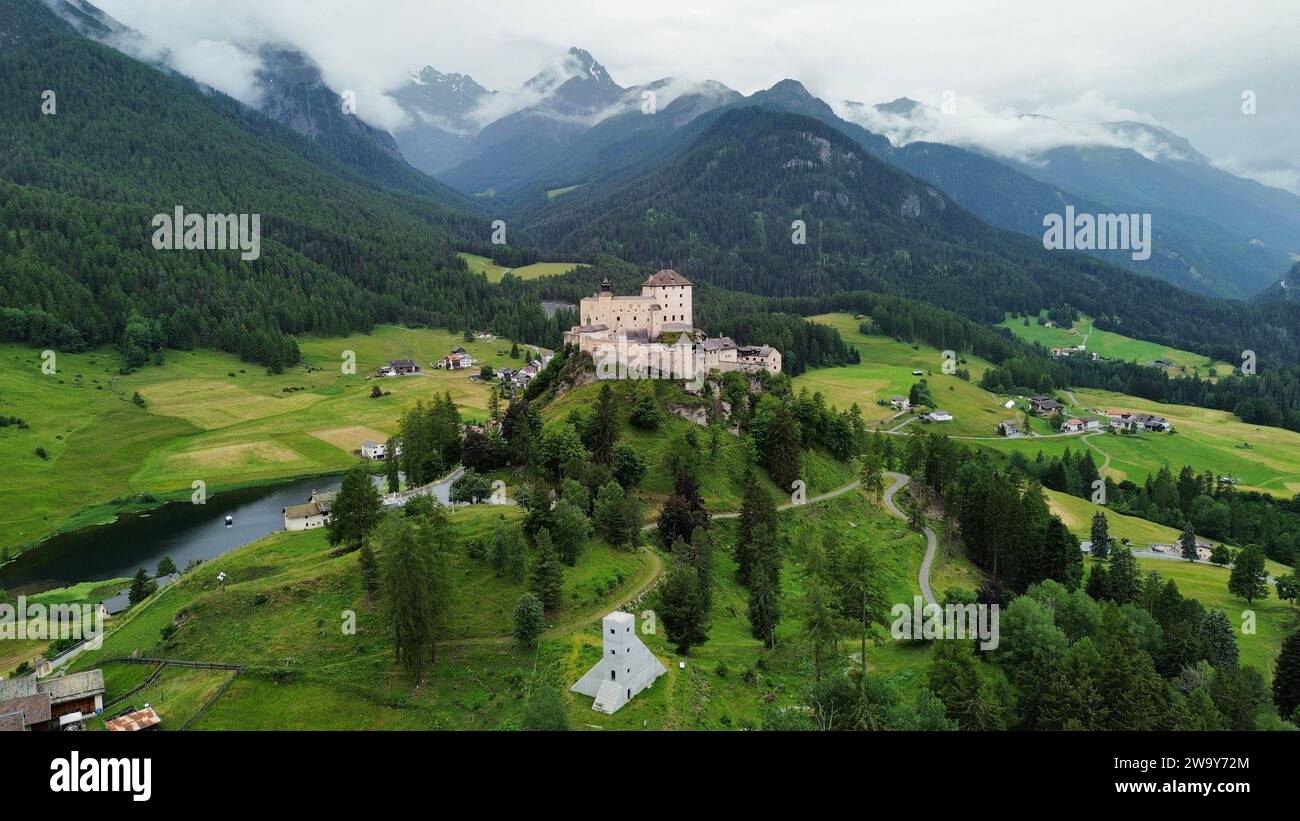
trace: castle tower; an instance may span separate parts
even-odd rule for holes
[[[659,307],[656,313],[659,327],[668,330],[693,330],[692,283],[679,273],[670,269],[663,269],[647,278],[642,287],[642,296],[649,298]]]

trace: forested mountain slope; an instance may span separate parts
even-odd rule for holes
[[[452,246],[487,237],[486,220],[459,208],[459,197],[410,169],[413,185],[390,188],[342,164],[314,142],[219,94],[213,94],[77,35],[35,0],[13,0],[0,9],[0,127],[9,142],[0,162],[0,338],[66,348],[118,340],[133,312],[156,321],[152,343],[166,346],[214,345],[272,365],[297,357],[285,334],[363,329],[378,321],[401,321],[457,327],[489,327],[518,338],[541,338],[548,324],[540,308],[469,273]],[[261,257],[245,262],[233,251],[160,252],[152,247],[152,217],[179,207],[190,213],[261,214]],[[55,91],[56,114],[42,114],[42,92]]]
[[[1039,241],[989,227],[930,185],[881,162],[834,127],[806,117],[747,107],[703,116],[692,126],[703,130],[669,162],[624,175],[607,185],[575,191],[527,214],[525,241],[586,256],[607,252],[644,264],[668,263],[723,287],[776,296],[819,296],[839,290],[864,289],[922,299],[984,321],[999,321],[1004,313],[1068,304],[1098,319],[1098,327],[1122,329],[1130,335],[1209,353],[1253,348],[1292,362],[1300,358],[1295,305],[1256,306],[1198,296],[1080,254],[1045,251]],[[792,243],[792,221],[806,223],[807,243]]]

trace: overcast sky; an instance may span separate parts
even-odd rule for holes
[[[321,63],[330,86],[358,92],[358,114],[383,127],[400,123],[401,113],[383,94],[426,63],[442,71],[467,73],[489,88],[512,91],[571,45],[588,49],[624,87],[668,76],[692,80],[715,79],[747,94],[792,77],[835,106],[845,99],[878,104],[904,95],[939,107],[947,90],[955,95],[957,115],[945,124],[944,137],[1011,155],[1045,137],[1011,115],[1040,112],[1079,125],[1112,119],[1139,119],[1171,128],[1224,168],[1300,193],[1300,1],[1248,0],[1231,3],[1202,0],[1108,0],[1067,4],[1006,0],[910,0],[885,4],[863,0],[730,0],[604,0],[479,0],[473,3],[436,0],[97,0],[103,10],[171,49],[181,70],[243,99],[253,92],[249,79],[257,63],[230,45],[282,40],[302,48]],[[1242,114],[1244,91],[1254,91],[1257,114]]]

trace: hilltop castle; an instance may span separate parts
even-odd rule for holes
[[[781,353],[770,346],[738,346],[728,337],[709,338],[693,324],[692,283],[675,270],[663,269],[647,278],[637,296],[617,296],[612,293],[608,279],[603,280],[600,292],[581,300],[579,308],[580,323],[564,334],[564,343],[574,345],[593,356],[600,378],[640,378],[697,379],[712,370],[781,373]]]

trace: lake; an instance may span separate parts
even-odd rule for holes
[[[160,559],[169,555],[179,569],[184,569],[190,561],[210,559],[283,529],[283,507],[306,502],[313,491],[338,490],[342,476],[325,476],[277,485],[227,491],[210,495],[206,504],[198,505],[185,501],[168,503],[149,511],[123,514],[113,523],[57,535],[27,551],[0,570],[0,586],[12,593],[17,589],[35,591],[83,582],[133,576],[141,566],[152,576]],[[233,525],[225,525],[226,515],[233,517]],[[378,485],[383,477],[373,477]]]

